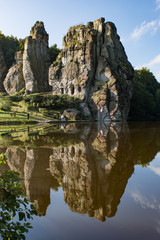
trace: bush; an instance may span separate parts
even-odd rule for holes
[[[160,104],[159,105],[160,93],[160,84],[156,79],[152,73],[146,68],[142,68],[141,70],[135,70],[135,75],[133,80],[134,84],[134,95],[131,102],[131,106],[130,111],[129,118],[133,120],[153,120],[160,119],[160,112],[159,108]]]
[[[20,95],[11,95],[13,96],[9,96],[9,99],[14,102],[19,102],[23,100],[23,97]]]
[[[10,111],[11,109],[11,104],[9,100],[7,99],[3,100],[1,100],[0,103],[0,109],[4,111]]]
[[[66,95],[46,95],[36,94],[32,94],[24,97],[25,104],[26,103],[27,103],[32,106],[36,106],[40,108],[46,108],[50,110],[58,109],[73,108],[78,108],[79,106],[79,99],[77,99],[74,97],[73,97]]]
[[[48,114],[48,111],[44,108],[39,108],[39,112],[43,114]]]
[[[23,100],[18,104],[26,111],[28,111],[29,105],[28,103]]]
[[[31,206],[26,198],[22,199],[22,194],[23,196],[24,192],[21,182],[21,180],[18,173],[15,172],[10,170],[0,170],[0,205],[1,209],[0,214],[0,234],[3,240],[4,239],[25,239],[25,237],[24,233],[29,231],[27,229],[32,228],[31,224],[26,221],[31,218],[32,218],[32,215],[37,214],[35,210],[35,208],[31,203]],[[7,160],[4,154],[1,154],[0,159],[0,166],[5,164]],[[16,222],[13,218],[18,215],[19,221]]]

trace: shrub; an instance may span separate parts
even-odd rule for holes
[[[0,109],[4,111],[10,111],[11,109],[11,104],[9,100],[7,99],[4,100],[4,99],[0,101]]]
[[[9,96],[9,99],[14,102],[19,102],[23,100],[23,97],[19,95],[13,95]]]
[[[51,110],[52,109],[57,109],[74,108],[78,108],[79,104],[79,99],[77,99],[74,97],[73,97],[66,95],[48,95],[36,94],[32,94],[24,97],[25,104],[26,103],[30,104],[28,105],[36,106],[37,103],[37,107],[42,108],[46,108]]]
[[[2,210],[0,212],[0,234],[3,240],[4,239],[25,239],[25,237],[24,233],[27,232],[29,228],[32,228],[31,224],[26,221],[31,218],[32,218],[32,215],[37,214],[35,210],[35,208],[31,203],[31,206],[26,198],[22,199],[22,194],[23,196],[24,192],[21,182],[21,180],[18,173],[15,172],[10,170],[0,170],[0,206]],[[1,154],[0,159],[0,166],[5,164],[7,160],[4,154]],[[16,222],[13,218],[18,215],[19,221]]]

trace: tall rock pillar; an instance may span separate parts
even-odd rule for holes
[[[36,22],[36,23],[32,28],[30,32],[30,36],[25,39],[24,51],[23,58],[23,72],[25,83],[26,89],[26,93],[45,92],[49,91],[48,75],[49,63],[49,56],[48,39],[48,35],[45,30],[43,22]]]

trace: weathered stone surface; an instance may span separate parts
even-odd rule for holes
[[[25,39],[24,51],[23,58],[23,73],[25,82],[26,92],[27,93],[43,92],[47,92],[49,89],[48,76],[49,62],[48,35],[45,30],[43,22],[36,22],[36,23],[32,28],[30,32],[30,36]]]
[[[53,93],[60,94],[67,94],[75,96],[82,100],[81,107],[86,117],[102,121],[115,120],[126,120],[130,106],[130,100],[132,96],[133,88],[132,80],[134,71],[131,65],[128,61],[124,48],[121,43],[115,25],[110,22],[105,23],[104,17],[93,22],[89,22],[87,26],[83,25],[79,25],[74,27],[71,27],[66,35],[63,39],[63,46],[62,51],[58,57],[56,62],[50,66],[49,73],[49,83],[52,85]],[[85,103],[85,109],[83,106]]]
[[[25,152],[20,149],[19,149],[15,147],[8,147],[5,154],[6,154],[6,155],[8,159],[7,163],[11,170],[12,169],[14,171],[19,172],[21,177],[23,178],[24,176],[24,166],[26,158],[26,156]]]
[[[6,69],[7,71],[6,65],[4,59],[3,53],[0,49],[0,92],[3,91],[4,91],[4,88],[3,83],[6,73]]]
[[[75,109],[65,109],[62,115],[66,118],[66,119],[75,121],[76,120],[80,120],[81,118],[81,112]]]
[[[21,52],[17,52],[15,55],[16,64],[11,67],[8,72],[4,81],[4,87],[7,93],[10,94],[15,94],[15,93],[20,91],[21,89],[25,88],[25,83],[23,75],[23,52],[19,51]]]
[[[109,217],[114,216],[117,210],[117,207],[120,202],[120,199],[125,189],[128,179],[134,171],[132,155],[128,154],[124,161],[122,151],[124,154],[124,141],[125,143],[125,149],[128,145],[127,152],[132,151],[129,147],[128,135],[125,127],[122,132],[122,125],[116,128],[117,122],[114,127],[109,124],[106,126],[102,124],[98,126],[98,132],[90,128],[88,133],[81,143],[68,146],[69,147],[59,147],[53,149],[53,154],[50,158],[50,172],[58,181],[59,185],[63,187],[65,201],[69,206],[71,210],[83,214],[87,213],[89,216],[94,217],[104,222],[106,216]],[[120,133],[118,134],[116,130],[120,128]],[[107,138],[110,144],[108,146]],[[81,133],[79,138],[82,138]],[[123,142],[120,140],[123,139]]]

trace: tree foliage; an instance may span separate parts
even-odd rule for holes
[[[0,234],[3,240],[4,239],[13,239],[11,240],[18,239],[25,239],[25,237],[24,233],[27,232],[29,228],[32,228],[30,223],[26,220],[32,218],[32,215],[36,214],[35,208],[31,203],[30,205],[28,201],[25,197],[23,200],[22,196],[24,193],[20,178],[18,173],[15,172],[10,170],[0,170]],[[0,166],[4,165],[5,164],[7,159],[6,158],[4,154],[3,153],[0,157]],[[18,218],[18,221],[15,220],[15,218]]]
[[[61,51],[57,46],[57,44],[52,45],[49,49],[50,59],[51,63],[55,61],[58,55]]]
[[[49,95],[39,94],[31,94],[23,97],[24,101],[29,104],[29,106],[37,105],[37,103],[40,108],[45,108],[50,110],[53,109],[59,109],[74,108],[78,108],[80,100],[74,97],[68,95],[62,94],[64,95],[55,95],[47,94]]]
[[[135,70],[135,75],[133,80],[134,84],[134,95],[132,99],[130,112],[129,117],[130,119],[135,120],[153,120],[160,119],[160,85],[157,81],[152,72],[146,68],[142,68],[141,70]]]
[[[4,57],[7,68],[8,70],[13,63],[14,61],[15,52],[20,50],[23,51],[24,49],[24,39],[19,39],[19,41],[16,37],[10,36],[5,36],[0,30],[0,49],[2,50]]]

